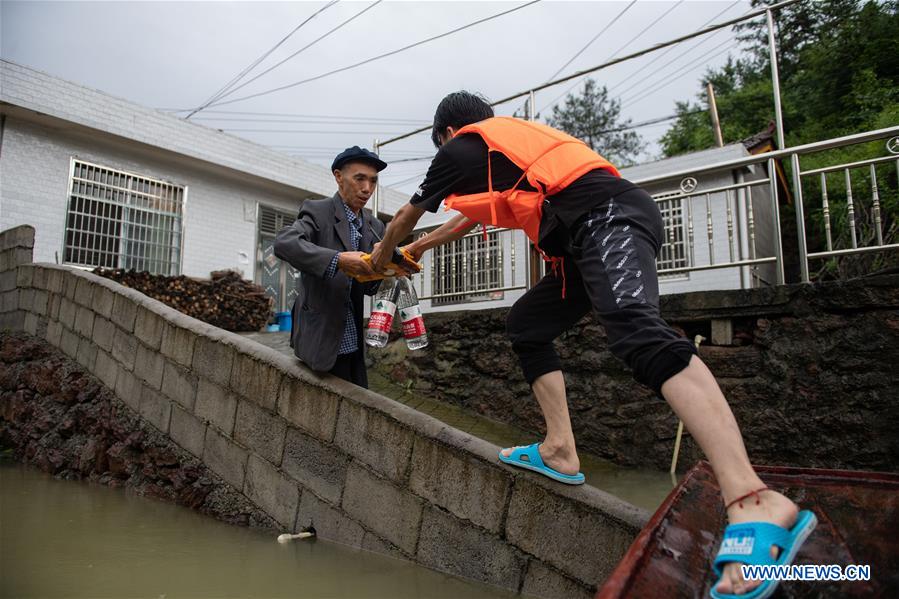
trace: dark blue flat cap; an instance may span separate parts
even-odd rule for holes
[[[378,172],[389,166],[374,153],[358,146],[354,146],[343,150],[334,160],[331,167],[332,171],[340,169],[346,164],[352,162],[362,162],[372,165]]]

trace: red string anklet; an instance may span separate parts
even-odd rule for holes
[[[744,500],[754,495],[756,498],[756,505],[760,505],[760,498],[759,493],[766,491],[770,491],[770,488],[764,487],[759,489],[751,491],[735,499],[729,503],[725,507],[725,511],[735,504],[738,504],[740,508],[743,508],[743,500]]]

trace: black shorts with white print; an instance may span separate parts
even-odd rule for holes
[[[561,365],[552,345],[553,340],[593,308],[606,331],[611,352],[632,367],[635,379],[659,392],[663,383],[685,367],[695,352],[693,344],[673,330],[659,315],[659,292],[655,261],[662,242],[663,229],[661,216],[653,199],[642,189],[637,188],[610,198],[577,221],[568,232],[568,243],[564,256],[565,278],[549,274],[516,302],[508,316],[507,329],[529,384],[544,373],[560,369]],[[565,299],[561,294],[563,283],[566,289]]]

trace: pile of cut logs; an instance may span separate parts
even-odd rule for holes
[[[144,271],[96,268],[94,273],[135,289],[183,313],[215,326],[231,331],[257,331],[263,328],[272,316],[271,300],[265,293],[262,287],[242,279],[239,273],[229,270],[217,271],[210,273],[210,280],[196,279],[184,276],[154,275]]]

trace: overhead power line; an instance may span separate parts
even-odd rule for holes
[[[261,144],[274,150],[286,152],[300,152],[310,154],[318,154],[334,156],[343,151],[347,146],[343,146],[338,148],[321,148],[298,146],[285,146],[281,145]],[[384,161],[392,164],[399,162],[410,162],[414,160],[433,159],[433,154],[424,155],[417,153],[407,151],[393,156],[380,156]]]
[[[382,2],[384,0],[377,0],[371,4],[342,22],[327,32],[292,54],[274,65],[238,86],[232,89],[216,99],[221,99],[230,95],[241,89],[295,57],[304,51],[332,34],[362,15]]]
[[[604,27],[584,46],[573,56],[546,80],[550,81],[556,77],[595,42],[598,38],[614,24],[621,17],[632,7],[636,4],[636,0],[632,0],[630,4],[629,4]]]
[[[677,46],[670,46],[665,51],[658,54],[651,60],[646,63],[637,70],[632,72],[626,77],[609,88],[610,93],[659,60],[674,50]],[[727,12],[735,6],[744,1],[742,0],[736,0],[733,3],[712,17],[699,27],[704,27]],[[704,38],[685,52],[681,54],[681,56],[687,53],[694,48],[705,43],[724,30],[719,30]],[[661,69],[656,69],[653,73],[657,72]]]
[[[622,107],[629,106],[653,94],[657,91],[673,83],[681,76],[698,68],[706,67],[712,59],[729,52],[740,44],[740,43],[727,39],[707,52],[671,73],[659,81],[655,81],[649,86],[641,90],[622,100]],[[711,54],[719,49],[725,46],[724,49],[713,55]]]
[[[420,179],[427,174],[427,171],[422,171],[410,177],[404,179],[400,181],[386,183],[385,181],[384,185],[392,187],[400,186],[414,181]]]
[[[637,2],[634,0],[629,4],[620,12],[604,27],[579,51],[552,75],[547,81],[550,81],[556,77],[591,45]],[[557,100],[568,92],[581,82],[579,80],[549,104],[554,104]],[[541,113],[548,105],[535,111],[535,113]]]
[[[707,112],[704,109],[702,110],[696,110],[680,114],[676,114],[663,117],[660,117],[629,125],[600,131],[595,133],[598,134],[615,133],[639,128],[652,125],[679,118],[685,116]]]
[[[679,114],[675,114],[656,118],[624,126],[604,130],[596,132],[596,134],[602,134],[613,133],[636,129],[652,125],[658,124],[685,116],[707,112],[704,108]],[[406,162],[412,162],[433,159],[433,154],[429,156],[413,157],[395,160],[386,159],[389,164],[394,164]]]
[[[287,133],[294,134],[298,133],[305,134],[314,134],[318,133],[327,134],[343,134],[366,135],[376,135],[391,134],[394,132],[385,132],[384,130],[374,131],[342,130],[307,130],[285,129],[255,129],[233,128],[220,128],[219,130],[224,132],[259,133],[277,133],[282,134]]]
[[[685,0],[680,0],[654,20],[647,26],[610,55],[606,60],[609,60],[613,58],[621,51],[640,37],[647,31],[660,21],[672,11],[678,7]],[[566,95],[575,87],[581,83],[582,79],[577,81],[571,86],[549,103],[539,110],[541,112],[550,106],[555,104],[559,99]]]
[[[516,93],[493,102],[492,106],[501,105],[534,92],[540,91],[548,88],[612,66],[677,44],[689,39],[728,27],[740,22],[763,15],[769,10],[777,10],[796,3],[801,0],[785,0],[776,4],[769,5],[737,18],[727,20],[672,39],[632,53],[577,72],[550,82],[535,86],[527,90]],[[428,130],[431,127],[423,127],[384,141],[379,144],[383,146]]]
[[[414,157],[393,160],[387,159],[388,164],[392,165],[395,164],[409,162],[415,162],[427,160],[433,160],[434,156],[433,154],[428,156]]]
[[[613,58],[632,43],[638,39],[650,29],[682,4],[683,4],[684,0],[679,0],[667,10],[656,18],[652,22],[617,49],[609,56],[609,59]]]
[[[325,119],[278,119],[244,118],[214,117],[209,118],[197,117],[193,121],[231,122],[254,123],[264,124],[268,123],[275,124],[332,124],[355,125],[364,124],[397,125],[421,124],[427,121],[406,121],[378,120],[369,120],[361,119],[353,121]]]
[[[632,83],[622,90],[618,92],[618,96],[622,95],[638,86],[645,81],[652,79],[659,73],[663,72],[668,73],[663,77],[668,78],[672,72],[667,68],[700,46],[714,39],[715,35],[721,32],[716,32],[716,34],[711,35],[688,48],[684,51],[638,80]],[[729,44],[736,46],[740,43],[729,39],[725,40],[699,56],[698,59],[702,59],[710,55],[724,45]],[[693,58],[688,61],[688,65],[695,63],[698,58]],[[616,88],[620,86],[624,81],[617,83]],[[683,65],[677,68],[682,69]]]
[[[195,109],[184,118],[189,119],[194,114],[204,109],[217,99],[227,90],[248,73],[285,42],[300,29],[311,20],[338,2],[340,0],[333,0],[304,20],[281,40],[232,79],[224,86],[218,90],[215,94],[199,107]]]
[[[339,153],[347,147],[344,145],[331,147],[319,146],[292,145],[286,144],[262,144],[269,148],[281,150],[311,151],[320,152],[328,152]],[[414,152],[414,150],[396,150],[397,154],[392,154],[394,158],[407,157],[418,157],[423,155]],[[383,159],[389,162],[392,158],[383,154],[378,155]],[[433,153],[427,156],[433,157]]]
[[[658,124],[684,116],[707,112],[703,109],[679,114],[669,115],[640,122],[597,132],[599,134],[614,133],[641,128]],[[300,155],[304,155],[320,157],[327,157],[342,150],[342,148],[305,147],[301,146],[285,146],[269,145],[270,148],[291,150]],[[434,154],[404,157],[393,159],[389,157],[382,156],[391,166],[433,160]],[[415,175],[412,179],[416,178],[421,175]]]
[[[382,121],[411,123],[414,124],[431,122],[429,118],[412,119],[385,117],[361,116],[323,115],[302,114],[292,113],[260,112],[244,111],[211,110],[205,110],[204,115],[222,114],[229,115],[241,115],[263,117],[267,116],[278,117],[320,119],[339,119],[351,121]],[[160,108],[159,110],[169,112],[188,112],[194,109],[180,109]],[[205,120],[211,120],[206,117],[198,117]]]
[[[644,127],[658,124],[685,116],[707,112],[704,109],[687,112],[682,114],[677,114],[660,117],[620,127],[600,131],[595,133],[600,134],[613,133],[636,129]],[[434,154],[423,156],[394,159],[385,158],[389,165],[393,165],[403,163],[416,162],[428,160],[433,160]]]
[[[511,9],[489,16],[440,34],[364,60],[359,62],[279,87],[234,99],[210,104],[214,106],[218,106],[230,104],[288,89],[337,74],[405,51],[448,36],[483,23],[512,13],[537,3],[542,0],[531,0],[531,1]]]

